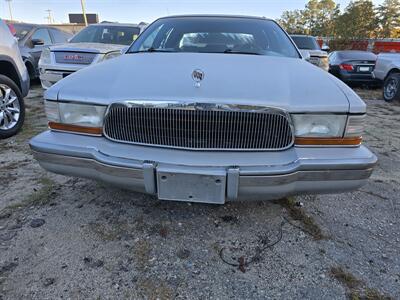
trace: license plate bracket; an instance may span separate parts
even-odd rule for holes
[[[158,198],[162,200],[167,200],[219,204],[225,204],[226,182],[226,170],[207,171],[179,170],[169,170],[157,169],[157,186]]]

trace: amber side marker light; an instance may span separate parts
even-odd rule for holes
[[[63,131],[73,132],[77,133],[95,135],[102,135],[102,128],[94,127],[88,127],[76,125],[64,124],[53,122],[49,122],[48,125],[51,129]]]
[[[334,138],[314,138],[299,137],[295,138],[295,144],[301,146],[317,146],[321,145],[321,146],[325,145],[330,146],[356,146],[360,145],[362,141],[362,137],[356,137]]]

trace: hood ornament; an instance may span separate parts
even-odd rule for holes
[[[192,72],[192,78],[195,82],[195,87],[200,87],[200,85],[201,81],[204,79],[204,75],[205,76],[203,71],[199,69],[197,69]]]

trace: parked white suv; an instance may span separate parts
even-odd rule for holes
[[[91,25],[83,29],[71,39],[69,43],[50,47],[43,50],[39,63],[39,67],[40,77],[43,88],[47,89],[55,83],[74,72],[88,66],[120,55],[138,36],[143,29],[143,25],[111,23]]]
[[[17,41],[12,35],[8,26],[0,18],[0,139],[4,139],[16,134],[19,131],[23,124],[25,114],[23,97],[28,94],[30,82],[28,72],[23,61],[22,60]]]

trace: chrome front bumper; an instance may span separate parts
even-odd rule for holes
[[[292,148],[284,151],[270,152],[200,152],[121,144],[109,141],[102,138],[47,131],[33,138],[30,143],[35,157],[44,169],[56,173],[99,180],[132,190],[156,195],[164,199],[222,204],[227,200],[270,200],[292,195],[318,193],[337,193],[356,189],[366,183],[377,160],[376,156],[363,146],[355,148]],[[193,198],[190,193],[199,193],[196,185],[183,187],[178,200],[165,196],[169,191],[160,195],[159,188],[163,186],[160,180],[163,174],[173,175],[178,174],[183,178],[195,175],[206,175],[212,178],[218,178],[218,184],[223,184],[223,195],[217,197]],[[182,198],[187,193],[188,198]]]

